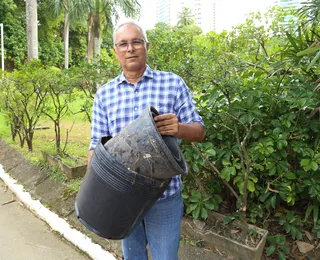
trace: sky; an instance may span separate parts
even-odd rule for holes
[[[234,25],[241,22],[245,21],[245,15],[251,12],[255,12],[259,10],[266,10],[268,5],[273,2],[270,0],[217,0],[217,11],[219,7],[219,12],[217,12],[216,23],[216,28],[217,32],[221,31],[224,29],[228,30]],[[147,30],[153,28],[156,23],[156,4],[157,0],[137,0],[141,5],[141,15],[139,21],[143,27]]]

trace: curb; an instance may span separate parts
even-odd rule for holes
[[[100,245],[93,243],[91,239],[77,230],[73,229],[65,220],[61,218],[56,214],[52,212],[37,200],[32,199],[30,194],[24,191],[24,187],[20,184],[16,184],[17,181],[8,174],[4,172],[3,166],[0,163],[0,177],[5,183],[8,187],[22,203],[38,217],[42,220],[46,222],[52,229],[58,232],[69,241],[77,247],[89,255],[92,259],[99,260],[116,260],[116,258],[109,252],[103,249]]]

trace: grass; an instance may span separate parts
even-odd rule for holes
[[[36,126],[48,126],[50,129],[37,130],[35,131],[33,141],[33,151],[29,152],[26,142],[23,148],[20,147],[19,141],[19,137],[17,136],[15,141],[12,141],[10,127],[7,123],[7,120],[4,113],[0,111],[0,135],[3,140],[12,147],[19,151],[21,154],[33,164],[38,165],[42,165],[44,162],[42,155],[42,150],[51,154],[56,154],[55,147],[55,135],[53,122],[48,117],[42,117]],[[64,148],[66,137],[68,131],[68,141],[65,152],[72,157],[70,158],[63,159],[64,161],[72,166],[81,165],[85,164],[87,160],[89,143],[90,143],[90,123],[85,120],[84,114],[68,115],[61,122],[61,148]],[[50,169],[52,177],[67,184],[70,190],[74,190],[79,188],[82,179],[67,180],[63,173],[56,169]],[[71,105],[72,110],[75,111],[80,108],[83,101],[80,92],[76,94],[80,96]]]

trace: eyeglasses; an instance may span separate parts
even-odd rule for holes
[[[143,48],[145,44],[145,41],[143,40],[132,40],[134,41],[124,42],[123,42],[115,44],[116,48],[120,51],[127,51],[128,48],[131,43],[131,46],[136,50]]]

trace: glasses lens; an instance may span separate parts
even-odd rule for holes
[[[126,51],[128,48],[130,44],[131,44],[134,49],[140,49],[142,48],[144,44],[144,40],[135,40],[131,42],[124,42],[117,44],[116,43],[116,48],[117,46],[118,50],[122,51]]]

